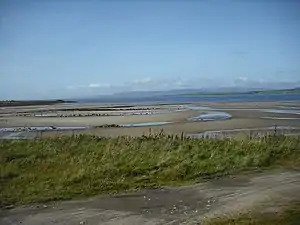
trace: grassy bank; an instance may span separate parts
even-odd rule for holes
[[[281,165],[300,166],[300,139],[296,137],[270,137],[257,140],[245,140],[241,141],[230,140],[194,139],[160,135],[135,138],[125,137],[103,139],[90,136],[77,136],[27,141],[23,140],[8,140],[0,142],[0,205],[47,201],[51,200],[66,199],[81,196],[87,196],[104,193],[114,193],[123,191],[148,187],[154,187],[166,185],[178,185],[195,182],[208,178],[255,168],[263,168]]]
[[[284,207],[278,212],[261,213],[257,212],[252,212],[242,214],[232,215],[227,216],[219,218],[215,218],[203,224],[206,225],[296,225],[300,224],[300,202],[294,202],[289,205]]]

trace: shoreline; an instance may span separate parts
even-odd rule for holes
[[[16,116],[16,114],[28,109],[28,107],[11,107],[6,111],[0,113],[0,128],[27,127],[27,130],[25,128],[16,130],[16,132],[21,132],[20,136],[26,136],[26,132],[32,132],[28,127],[53,127],[45,130],[40,129],[37,133],[42,132],[43,137],[49,137],[74,134],[90,134],[100,136],[139,136],[149,132],[149,128],[154,132],[159,132],[162,130],[168,134],[179,134],[183,133],[187,135],[220,130],[245,129],[261,128],[270,127],[275,125],[280,126],[300,127],[300,102],[247,102],[243,103],[229,102],[224,103],[216,102],[204,103],[206,104],[171,104],[157,105],[159,104],[145,106],[141,105],[137,106],[130,105],[126,106],[112,106],[95,105],[83,106],[78,110],[78,104],[64,106],[60,105],[44,107],[35,107],[32,112],[34,116],[38,111],[48,114],[47,110],[59,114],[65,115],[62,117],[32,116]],[[73,114],[84,113],[87,115],[93,114],[95,112],[107,114],[104,116],[72,116]],[[72,129],[72,127],[81,127],[81,129]]]

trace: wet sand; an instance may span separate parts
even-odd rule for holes
[[[226,130],[242,128],[263,128],[273,126],[275,125],[282,126],[300,127],[300,120],[296,122],[294,121],[282,121],[282,120],[274,122],[273,120],[251,119],[233,119],[229,120],[220,121],[200,122],[182,122],[170,124],[154,126],[137,127],[107,128],[99,128],[89,129],[81,131],[76,131],[56,132],[58,131],[43,132],[42,137],[51,137],[63,135],[82,134],[88,134],[100,136],[114,137],[123,135],[132,136],[137,136],[145,134],[154,133],[159,133],[162,131],[166,134],[175,134],[180,135],[181,133],[188,134],[194,134],[199,133],[205,131]]]
[[[148,115],[143,115],[121,116],[112,116],[90,117],[5,117],[6,121],[0,120],[0,127],[11,126],[52,126],[50,125],[57,126],[97,126],[105,124],[124,124],[133,123],[156,122],[154,121],[161,122],[178,122],[186,120],[186,118],[199,115],[198,111],[187,111],[185,112],[175,112],[162,114]]]
[[[300,108],[300,102],[296,101],[287,101],[283,102],[277,101],[279,102],[208,102],[203,102],[202,105],[205,105],[210,107],[221,108],[250,108],[257,109],[268,108],[287,107],[295,107]]]
[[[78,108],[79,105],[70,104],[57,105],[45,107],[38,106],[34,107],[11,107],[4,112],[1,108],[0,121],[0,127],[41,126],[86,126],[91,128],[85,130],[63,131],[45,131],[38,135],[45,137],[51,136],[77,134],[81,133],[105,136],[113,136],[126,135],[135,136],[149,133],[151,128],[151,132],[161,132],[161,130],[168,134],[194,134],[207,131],[225,130],[247,128],[263,128],[276,125],[283,126],[300,127],[300,114],[292,113],[282,113],[266,111],[264,110],[281,109],[291,109],[300,111],[300,102],[288,102],[232,103],[206,103],[200,104],[191,104],[190,108],[185,105],[167,105],[137,106],[132,108],[141,108],[153,107],[163,111],[162,113],[149,115],[138,115],[112,116],[113,113],[118,112],[118,108],[113,106],[115,110],[108,112],[108,116],[61,117],[14,116],[15,113],[26,111],[29,108],[36,110],[50,110],[67,108],[72,110],[72,106]],[[189,121],[188,118],[197,117],[202,113],[206,113],[209,111],[217,111],[230,114],[233,117],[226,120],[206,121]],[[93,128],[91,127],[107,124],[114,124],[123,125],[138,124],[145,123],[145,126],[134,127],[100,128]],[[98,105],[84,105],[79,107],[97,108],[104,107]],[[146,125],[154,122],[166,123],[166,124],[154,126]],[[124,106],[120,106],[123,110],[119,111],[124,113]],[[272,118],[289,118],[287,119],[270,119]],[[126,109],[129,113],[132,106]]]

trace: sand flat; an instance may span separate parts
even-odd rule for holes
[[[123,135],[132,136],[139,136],[143,134],[155,133],[159,133],[163,130],[164,133],[169,134],[176,134],[180,135],[183,131],[184,134],[192,134],[199,133],[205,131],[226,130],[242,128],[263,128],[273,126],[275,125],[282,126],[300,127],[300,121],[284,121],[280,120],[275,123],[273,120],[251,119],[232,119],[230,120],[217,121],[199,122],[181,122],[163,125],[154,126],[136,127],[109,128],[95,128],[82,131],[56,132],[43,132],[43,137],[50,137],[58,136],[64,134],[68,135],[77,134],[81,134],[79,133],[101,136],[114,137]]]
[[[166,114],[143,115],[121,116],[116,116],[82,117],[6,117],[5,120],[0,120],[0,127],[17,126],[52,126],[50,125],[57,126],[78,126],[82,125],[91,126],[89,125],[96,126],[106,124],[126,124],[131,123],[154,122],[167,122],[182,121],[189,117],[196,116],[200,113],[194,111],[187,111],[183,112],[174,112]]]
[[[193,134],[205,131],[225,130],[247,128],[260,128],[274,126],[274,125],[300,127],[300,115],[291,113],[282,114],[277,111],[273,112],[263,110],[266,109],[277,109],[290,107],[297,110],[300,106],[300,102],[264,102],[228,103],[206,102],[202,104],[191,104],[188,108],[186,104],[154,105],[141,105],[133,107],[132,105],[126,109],[134,108],[139,109],[154,108],[158,108],[165,111],[165,113],[148,115],[140,115],[110,116],[115,113],[126,113],[127,110],[113,111],[114,112],[107,111],[109,116],[95,116],[73,117],[40,117],[30,116],[26,117],[20,116],[0,116],[0,127],[40,126],[86,126],[90,127],[108,124],[144,124],[144,126],[134,127],[108,128],[91,128],[86,130],[74,131],[45,131],[41,133],[43,137],[62,135],[66,135],[82,133],[104,136],[113,136],[126,135],[135,136],[149,133],[149,129],[153,132],[159,132],[163,129],[165,133],[172,134],[178,134],[182,133],[189,134]],[[216,121],[188,121],[188,118],[195,117],[213,110],[228,113],[232,115],[232,119]],[[51,111],[55,107],[61,110],[62,104],[48,107]],[[24,108],[16,107],[13,112],[14,113],[24,110]],[[157,122],[163,123],[170,122],[169,124],[151,126]],[[96,105],[89,105],[91,112],[94,112],[92,107],[104,107]],[[293,118],[291,119],[269,119],[278,117]],[[67,108],[72,107],[78,108],[77,104],[72,106],[68,105]],[[79,107],[87,107],[85,104]],[[43,107],[37,107],[39,110]]]

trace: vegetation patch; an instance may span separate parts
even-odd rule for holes
[[[288,206],[281,210],[283,211],[268,213],[260,213],[256,212],[251,213],[251,212],[243,214],[239,214],[231,215],[219,218],[215,218],[211,220],[204,222],[204,224],[202,225],[296,225],[300,224],[300,202],[293,202]]]
[[[186,184],[198,182],[204,179],[235,173],[240,171],[277,166],[299,167],[300,163],[300,137],[271,136],[253,140],[249,139],[240,141],[229,139],[220,140],[212,139],[197,139],[160,134],[147,136],[135,137],[102,138],[85,135],[34,140],[4,140],[0,142],[0,205],[41,202],[107,193],[113,193],[144,188]]]

